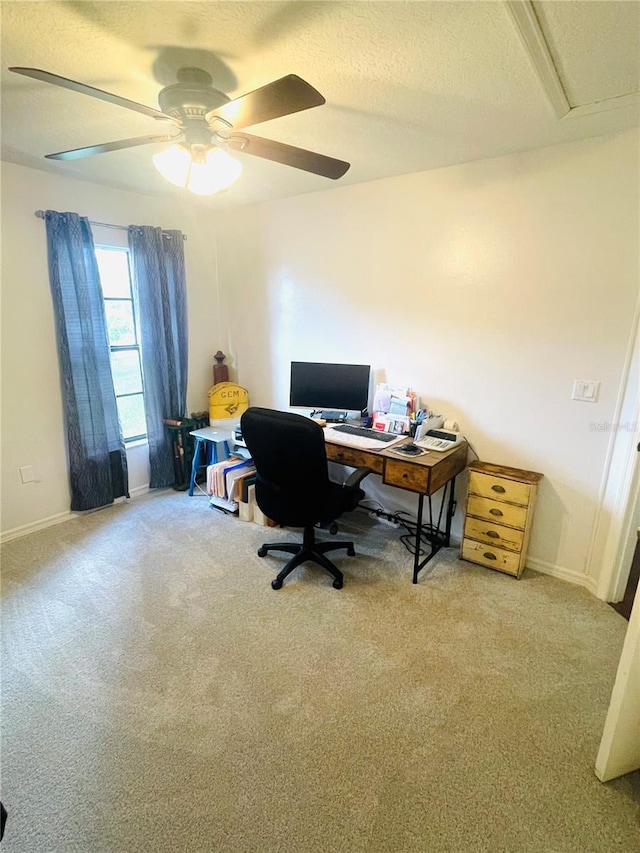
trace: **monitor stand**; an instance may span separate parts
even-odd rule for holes
[[[317,410],[312,412],[311,417],[321,418],[328,423],[344,423],[347,419],[347,411],[321,410]]]

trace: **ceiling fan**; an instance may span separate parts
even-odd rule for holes
[[[238,177],[242,167],[239,161],[228,155],[224,149],[243,152],[335,180],[343,176],[351,164],[321,154],[245,133],[242,128],[325,104],[325,99],[316,89],[296,75],[290,74],[233,100],[212,86],[212,77],[207,71],[197,68],[182,68],[177,73],[177,83],[164,87],[158,94],[159,110],[73,80],[36,68],[11,67],[10,71],[112,103],[171,124],[177,132],[129,138],[45,155],[48,160],[70,160],[152,143],[173,143],[170,147],[154,155],[154,164],[167,180],[201,194],[210,194],[226,188]]]

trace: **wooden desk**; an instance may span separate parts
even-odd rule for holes
[[[393,454],[390,450],[374,450],[349,447],[326,440],[327,458],[331,461],[352,467],[366,466],[382,476],[383,483],[419,494],[413,572],[413,583],[418,583],[418,574],[440,549],[449,545],[451,522],[455,509],[454,494],[455,478],[466,466],[468,444],[463,442],[452,450],[442,453],[431,451],[417,458],[402,458]],[[434,525],[434,514],[431,499],[434,494],[444,488],[437,521]],[[420,543],[424,536],[430,544],[431,550],[424,559],[420,561]],[[423,526],[424,497],[428,497],[429,523]],[[442,529],[443,512],[445,512],[444,525]]]

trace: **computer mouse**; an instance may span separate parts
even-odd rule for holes
[[[422,453],[422,449],[414,443],[409,443],[401,445],[398,449],[407,455],[419,455]]]

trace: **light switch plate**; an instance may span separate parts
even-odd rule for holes
[[[574,381],[571,399],[578,401],[592,402],[593,403],[597,402],[600,382],[595,380],[589,380],[575,379]]]
[[[35,481],[34,468],[30,465],[24,466],[19,469],[22,482],[24,484],[30,483]]]

